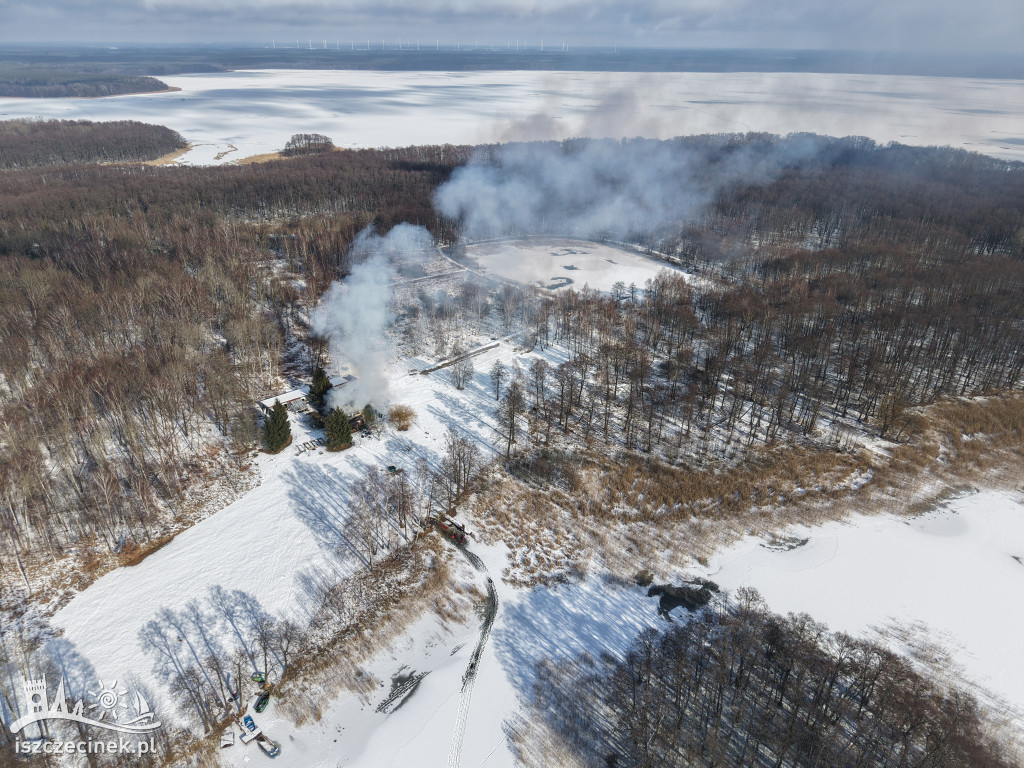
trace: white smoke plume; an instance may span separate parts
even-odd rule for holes
[[[330,408],[338,407],[350,413],[371,403],[380,408],[389,403],[387,369],[395,354],[385,331],[392,318],[391,305],[395,260],[407,262],[422,258],[432,247],[432,239],[429,232],[422,227],[404,223],[396,226],[382,237],[371,226],[359,233],[351,247],[352,262],[356,264],[344,282],[334,282],[322,298],[312,318],[312,330],[329,338],[331,357],[335,364],[346,363],[357,380],[329,390],[327,402]]]
[[[695,140],[577,140],[499,145],[479,151],[467,166],[457,169],[435,195],[435,206],[443,215],[463,221],[467,238],[476,239],[513,235],[553,233],[582,237],[607,236],[622,239],[633,233],[649,234],[666,225],[690,222],[721,188],[733,182],[762,183],[776,177],[786,167],[820,153],[824,141],[808,134],[786,137],[721,135]]]

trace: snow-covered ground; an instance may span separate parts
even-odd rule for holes
[[[540,239],[499,241],[468,245],[466,255],[476,260],[485,271],[503,278],[557,290],[571,286],[577,290],[586,286],[599,291],[611,291],[616,282],[621,282],[628,286],[632,283],[642,290],[646,280],[653,278],[663,269],[670,268],[665,262],[645,257],[632,251],[600,243],[570,239]]]
[[[412,466],[419,456],[434,462],[448,426],[476,440],[486,454],[493,455],[494,398],[486,372],[496,358],[526,368],[529,358],[506,341],[474,359],[476,371],[465,391],[455,390],[445,369],[425,376],[408,371],[428,367],[428,360],[396,360],[388,382],[392,401],[412,405],[419,418],[411,430],[358,441],[354,448],[338,454],[299,449],[313,436],[293,418],[294,443],[277,456],[260,456],[261,485],[133,567],[113,570],[77,596],[53,619],[66,655],[83,658],[91,674],[103,680],[135,678],[163,692],[139,640],[139,631],[164,608],[179,612],[220,588],[222,596],[238,589],[267,611],[302,621],[313,608],[308,577],[324,573],[344,574],[360,566],[345,550],[343,530],[349,483],[369,466]],[[491,576],[499,599],[496,620],[479,662],[471,699],[462,684],[481,630],[476,615],[465,625],[447,625],[428,613],[365,667],[384,684],[368,703],[351,693],[324,704],[321,720],[295,728],[271,707],[255,721],[283,747],[276,763],[297,768],[344,766],[468,765],[513,766],[503,726],[530,689],[536,661],[587,652],[621,652],[644,626],[658,626],[657,599],[646,597],[643,589],[606,583],[595,572],[581,584],[519,589],[500,581],[508,561],[505,547],[470,543],[483,569],[465,568],[482,592]],[[873,637],[873,628],[924,622],[971,678],[1024,709],[1024,619],[1014,607],[1024,603],[1024,506],[1016,496],[979,492],[915,519],[865,515],[811,529],[786,532],[791,550],[749,538],[717,554],[704,572],[728,590],[747,584],[758,588],[775,611],[806,611],[836,629]],[[378,712],[395,675],[427,673],[401,707]],[[236,745],[218,753],[224,765],[245,765],[265,759],[255,746]]]
[[[302,449],[314,437],[301,418],[291,417],[293,443],[276,456],[258,455],[262,481],[259,487],[187,531],[134,567],[116,569],[98,580],[61,610],[53,620],[94,664],[101,679],[150,668],[151,663],[141,654],[136,637],[141,626],[161,608],[182,609],[190,600],[203,598],[212,587],[249,592],[268,612],[303,619],[318,606],[307,604],[303,574],[328,572],[343,575],[358,567],[359,560],[347,553],[343,529],[346,517],[348,485],[370,467],[396,466],[412,468],[420,455],[433,462],[448,426],[477,439],[485,453],[493,453],[493,398],[485,371],[497,356],[509,362],[516,356],[512,346],[504,344],[476,359],[477,373],[465,391],[456,391],[444,369],[428,376],[409,375],[409,360],[397,367],[389,386],[393,402],[413,405],[418,421],[405,433],[386,431],[382,438],[356,436],[356,447],[339,453]]]
[[[839,136],[857,135],[915,145],[951,145],[1009,159],[1024,159],[1024,82],[1016,80],[801,73],[756,73],[430,72],[316,71],[284,70],[167,76],[161,79],[181,91],[94,99],[0,99],[0,120],[21,117],[102,120],[132,119],[166,125],[179,132],[194,146],[181,162],[201,164],[228,162],[281,149],[291,135],[301,132],[323,132],[342,148],[472,143],[591,136],[664,138],[701,133],[764,131],[775,133],[810,132]]]
[[[970,679],[1024,711],[1024,559],[1024,503],[1019,495],[980,491],[951,501],[919,517],[860,516],[810,529],[793,529],[775,546],[765,546],[764,540],[748,538],[716,555],[702,573],[730,590],[747,585],[758,588],[771,608],[780,613],[805,612],[835,630],[857,635],[890,634],[899,627],[926,626],[931,640],[949,650]]]
[[[806,543],[788,550],[782,541],[770,549],[762,539],[748,539],[716,555],[705,572],[729,591],[747,585],[758,587],[774,611],[805,611],[834,629],[878,639],[875,629],[893,624],[927,626],[929,638],[947,649],[971,680],[1024,710],[1024,619],[1013,607],[1024,601],[1024,550],[1024,506],[1018,497],[1000,493],[974,493],[914,519],[867,515],[810,529],[790,531],[789,547],[807,538]],[[495,581],[501,603],[492,638],[482,657],[461,751],[461,765],[514,766],[514,759],[505,742],[503,724],[519,709],[521,695],[531,689],[536,661],[564,658],[580,653],[621,652],[644,627],[661,625],[655,598],[647,598],[643,589],[611,585],[593,577],[580,584],[522,590]],[[426,619],[374,663],[373,672],[384,681],[403,667],[430,671],[408,703],[392,715],[382,716],[347,695],[327,711],[321,723],[293,730],[278,762],[291,766],[367,766],[442,765],[449,752],[457,718],[461,680],[475,637],[472,627],[461,634],[444,634]],[[472,546],[493,575],[507,562],[505,548]],[[332,748],[337,737],[337,751],[327,756],[311,747]],[[289,725],[282,722],[269,729],[288,732]]]

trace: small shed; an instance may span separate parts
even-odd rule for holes
[[[309,385],[305,385],[300,388],[259,401],[257,405],[263,414],[269,414],[275,402],[279,401],[289,409],[300,411],[305,409],[308,405]],[[352,375],[330,377],[332,388],[343,386],[356,378]]]

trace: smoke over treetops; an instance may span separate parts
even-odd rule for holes
[[[653,234],[668,226],[679,226],[693,220],[717,193],[732,183],[767,183],[789,166],[842,150],[842,141],[804,134],[781,137],[760,134],[703,136],[668,140],[577,140],[499,145],[479,150],[467,165],[457,169],[435,194],[435,208],[443,215],[461,221],[469,239],[547,233],[583,237],[607,236],[622,239]],[[331,355],[336,364],[346,362],[357,380],[330,391],[328,405],[351,410],[372,402],[381,406],[388,404],[387,368],[394,355],[386,330],[391,318],[393,261],[417,259],[433,247],[430,233],[422,227],[402,223],[382,237],[370,227],[359,234],[351,247],[354,266],[346,281],[332,283],[313,315],[312,329],[329,338]]]
[[[478,151],[468,165],[458,168],[435,195],[435,207],[445,216],[462,221],[466,236],[473,240],[519,234],[555,233],[580,237],[609,236],[622,239],[633,233],[649,234],[669,224],[690,222],[721,188],[733,182],[762,183],[772,179],[787,166],[818,154],[826,142],[820,137],[799,134],[783,138],[764,135],[721,135],[664,141],[640,139],[622,140],[576,140],[499,145]]]
[[[388,403],[387,365],[394,355],[386,330],[391,317],[393,271],[392,260],[398,258],[406,262],[421,258],[432,246],[432,239],[428,231],[422,227],[402,223],[382,237],[371,227],[364,229],[356,238],[351,248],[354,267],[344,282],[334,282],[323,296],[312,317],[312,331],[329,338],[331,358],[335,363],[346,362],[356,379],[341,387],[331,389],[328,394],[328,406],[341,408],[348,413],[369,403],[381,406]]]

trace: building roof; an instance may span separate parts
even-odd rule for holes
[[[306,398],[310,389],[308,385],[304,385],[303,387],[278,395],[267,398],[258,402],[259,407],[264,411],[270,411],[276,401],[280,401],[284,405],[288,405],[299,400]],[[356,378],[350,375],[330,377],[332,387],[340,387]]]

